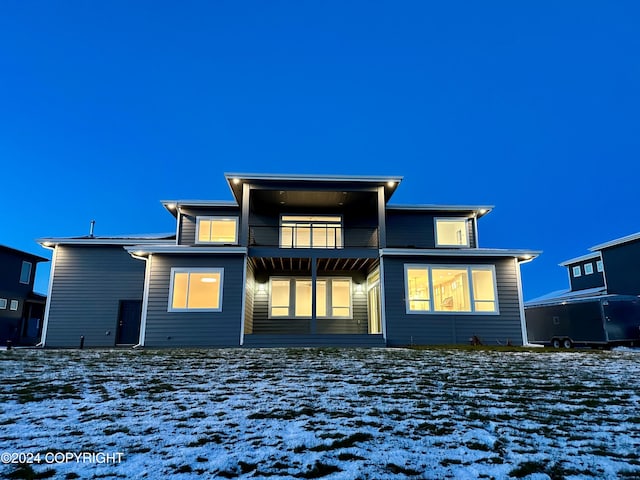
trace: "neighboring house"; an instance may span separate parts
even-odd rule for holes
[[[176,218],[176,235],[113,237],[44,238],[38,242],[54,251],[43,345],[47,347],[75,347],[83,336],[86,346],[131,345],[153,347],[369,346],[466,343],[475,336],[485,343],[526,343],[520,264],[537,256],[538,251],[479,248],[476,221],[491,210],[491,206],[389,205],[389,201],[402,177],[225,174],[235,201],[163,201],[164,208]]]
[[[569,278],[569,288],[555,292],[527,301],[525,305],[529,339],[535,342],[569,347],[573,344],[598,344],[631,343],[636,344],[640,342],[640,302],[638,298],[640,294],[640,232],[597,245],[589,249],[591,253],[562,262],[559,266],[566,267]]]
[[[0,346],[6,346],[8,340],[14,345],[34,345],[39,341],[44,313],[46,297],[33,292],[33,288],[37,263],[49,261],[39,256],[5,246],[0,245]]]

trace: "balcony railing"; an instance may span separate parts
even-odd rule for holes
[[[346,228],[339,226],[322,224],[318,225],[302,225],[273,227],[269,226],[249,226],[249,246],[257,246],[274,247],[291,249],[296,248],[339,249],[348,248],[378,248],[378,227],[352,227]]]

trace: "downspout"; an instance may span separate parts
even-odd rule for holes
[[[145,275],[143,293],[143,298],[141,310],[142,310],[141,315],[140,327],[139,342],[131,348],[135,349],[144,347],[144,344],[146,332],[146,325],[148,302],[150,284],[151,262],[152,255],[145,257],[130,253],[131,256],[136,259],[145,261]]]
[[[57,256],[58,249],[56,245],[53,247],[42,245],[43,247],[53,251],[47,295],[41,338],[40,342],[35,346],[37,347],[44,348],[46,343],[46,338],[48,327],[49,316],[50,310],[51,300]]]

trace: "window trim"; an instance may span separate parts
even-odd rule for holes
[[[596,271],[600,273],[604,272],[604,267],[603,260],[597,260],[596,263]]]
[[[33,265],[32,263],[25,260],[23,260],[22,263],[20,275],[20,284],[24,284],[28,285],[30,283],[32,274]],[[25,265],[28,265],[28,272],[26,281],[23,281],[23,274]]]
[[[19,307],[19,300],[13,299],[10,302],[10,308],[9,306],[10,311],[18,311]]]
[[[0,310],[4,310],[7,309],[8,304],[8,300],[5,298],[0,298]]]
[[[338,213],[336,214],[311,214],[289,213],[281,213],[279,218],[278,237],[278,244],[279,248],[294,249],[306,248],[315,249],[319,249],[336,250],[344,248],[344,234],[345,230],[344,225],[344,216]],[[283,246],[283,218],[288,216],[295,217],[339,217],[340,240],[340,244],[332,247],[324,246],[315,246],[311,245],[307,247],[293,246]],[[300,223],[314,223],[314,221],[306,221],[300,220]],[[311,227],[310,232],[311,243],[312,243],[313,235],[312,234],[313,230]],[[284,222],[296,223],[296,221],[288,220]],[[329,224],[332,222],[324,222]],[[322,223],[320,220],[318,223]]]
[[[240,218],[237,216],[230,215],[232,216],[196,216],[196,225],[195,240],[195,244],[218,245],[237,245],[238,243]],[[200,225],[201,220],[209,221],[222,220],[235,220],[235,234],[233,242],[217,241],[199,241]]]
[[[269,276],[268,305],[268,319],[299,320],[308,320],[313,317],[313,313],[309,316],[295,316],[295,300],[296,294],[295,281],[311,281],[312,277],[298,276]],[[354,296],[353,285],[353,278],[345,276],[318,276],[315,281],[325,281],[327,286],[326,289],[326,309],[327,315],[323,316],[316,315],[316,319],[322,320],[343,319],[353,319],[353,300]],[[349,280],[349,316],[335,316],[331,315],[333,307],[332,296],[332,280]],[[280,281],[285,280],[289,280],[289,305],[288,303],[289,314],[285,316],[272,316],[272,280]],[[285,307],[275,307],[279,309]]]
[[[500,315],[497,280],[495,265],[489,264],[424,264],[406,263],[404,267],[405,313],[411,315],[468,315],[491,316]],[[434,308],[434,297],[432,277],[432,268],[441,269],[466,269],[469,283],[468,287],[469,289],[470,311],[436,311]],[[408,269],[427,269],[429,286],[429,310],[410,310],[410,304],[408,282]],[[473,284],[472,270],[487,270],[492,272],[493,282],[495,311],[475,311],[475,305],[476,299]]]
[[[221,267],[172,267],[170,271],[170,280],[167,312],[188,312],[192,313],[199,312],[222,312],[223,304],[224,269]],[[175,278],[175,273],[209,273],[213,274],[220,273],[219,302],[219,308],[173,308],[173,294]]]
[[[585,275],[591,275],[594,273],[593,264],[592,262],[590,262],[583,264],[583,266]]]
[[[582,270],[580,265],[576,265],[572,267],[572,274],[573,278],[578,278],[582,276]]]
[[[465,217],[434,217],[434,236],[435,246],[438,248],[470,248],[469,222],[469,218]],[[462,221],[465,225],[465,232],[466,244],[450,244],[440,243],[438,239],[438,221],[449,222],[458,222]]]

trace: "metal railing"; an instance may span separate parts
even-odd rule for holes
[[[265,246],[292,249],[297,248],[339,249],[346,248],[378,248],[378,227],[345,227],[328,224],[308,224],[304,225],[262,226],[249,226],[249,246]]]

